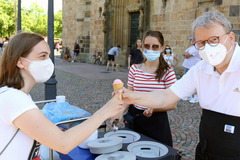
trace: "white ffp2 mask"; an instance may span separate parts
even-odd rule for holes
[[[232,45],[228,52],[227,50],[226,47],[225,48],[224,44],[228,38],[227,38],[222,45],[220,42],[217,46],[212,46],[207,43],[206,43],[204,48],[203,50],[199,50],[199,54],[204,61],[213,66],[220,65],[218,64],[222,63],[225,58],[227,54],[228,53],[231,51],[232,47]]]
[[[49,58],[45,60],[33,61],[27,60],[29,59],[23,58],[30,62],[29,68],[28,69],[30,73],[37,83],[41,83],[45,82],[50,78],[53,73],[54,69],[54,66],[50,58]]]

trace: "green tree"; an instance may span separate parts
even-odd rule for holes
[[[38,6],[37,3],[38,2],[35,2],[31,4],[30,9],[22,8],[22,30],[30,31],[36,33],[38,33],[45,36],[47,35],[47,16],[43,8]]]
[[[48,17],[47,15],[47,11],[43,9],[44,8],[38,6],[37,2],[33,2],[30,7],[29,9],[22,7],[21,12],[21,24],[22,30],[27,31],[38,33],[44,36],[47,36],[47,21]],[[14,4],[14,0],[0,0],[0,36],[2,37],[6,37],[6,36],[10,37],[11,35],[15,34],[15,19]],[[59,12],[54,14],[54,33],[56,38],[60,37],[62,33],[62,11],[60,10]]]
[[[54,15],[54,37],[59,38],[61,37],[62,31],[62,10],[59,10],[57,14],[56,12]]]
[[[0,0],[0,31],[0,36],[2,37],[6,37],[6,36],[10,37],[15,31],[15,19],[14,4],[14,0]]]

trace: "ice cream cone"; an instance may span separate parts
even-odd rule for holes
[[[119,89],[123,88],[124,84],[124,82],[123,84],[121,80],[116,80],[118,81],[115,80],[113,84],[113,86],[115,94],[117,93]],[[120,93],[119,99],[122,100],[122,96]]]

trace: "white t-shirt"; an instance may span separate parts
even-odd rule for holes
[[[0,153],[13,136],[16,133],[17,129],[13,124],[12,122],[18,117],[25,112],[29,110],[38,108],[32,100],[30,95],[28,95],[21,91],[13,88],[3,87],[1,88],[0,89]],[[5,150],[0,157],[0,160],[39,160],[40,158],[40,144],[20,130],[19,130],[15,137],[13,139]]]
[[[190,53],[192,56],[184,60],[183,64],[181,65],[184,67],[189,69],[193,66],[200,61],[201,61],[201,57],[200,57],[197,49],[192,45],[193,46],[191,46],[187,49],[184,51]]]
[[[172,53],[172,54],[168,56],[169,55],[163,54],[163,56],[165,60],[171,68],[172,64],[173,66],[174,57],[174,53]]]
[[[176,95],[182,99],[196,93],[198,94],[199,102],[201,107],[205,109],[211,110],[217,112],[240,117],[240,49],[236,42],[236,46],[234,52],[228,67],[221,75],[216,71],[214,71],[214,67],[202,60],[202,61],[198,63],[194,66],[178,81],[170,87],[170,88]]]
[[[9,41],[5,41],[3,44],[3,48],[5,48],[7,46],[8,42]]]

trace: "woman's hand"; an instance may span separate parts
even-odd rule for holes
[[[107,118],[113,118],[117,116],[118,115],[123,113],[125,109],[125,105],[123,105],[123,101],[118,99],[120,98],[119,97],[121,93],[122,95],[122,91],[120,91],[115,94],[114,95],[111,100],[108,101],[102,108],[102,109],[105,113],[106,115],[107,113]]]
[[[112,125],[114,121],[114,120],[118,119],[119,120],[117,125],[119,125],[122,120],[123,120],[123,116],[127,111],[129,107],[129,105],[124,104],[124,110],[125,111],[121,112],[115,116],[116,117],[111,118],[110,123],[111,127]]]
[[[148,108],[143,112],[143,116],[144,115],[147,117],[151,117],[153,112],[153,109],[152,108]]]
[[[116,120],[118,120],[117,126],[118,125],[119,125],[123,118],[123,112],[118,113],[116,116],[115,115],[112,119],[111,117],[110,124],[112,126],[113,126],[113,122]]]

